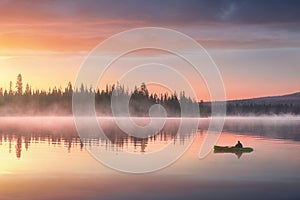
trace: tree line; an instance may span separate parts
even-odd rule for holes
[[[198,102],[188,97],[186,97],[184,92],[180,92],[179,97],[176,92],[172,94],[160,94],[152,93],[150,94],[145,83],[141,83],[140,87],[135,87],[133,91],[130,91],[120,84],[107,85],[103,91],[98,88],[94,89],[81,84],[80,88],[74,88],[71,82],[69,82],[66,88],[58,87],[54,87],[48,91],[39,89],[33,90],[29,84],[26,84],[25,89],[23,87],[22,75],[20,73],[17,77],[15,89],[11,80],[10,83],[9,90],[0,88],[0,115],[72,115],[72,95],[95,96],[95,109],[98,115],[112,115],[111,104],[111,99],[113,94],[129,97],[130,99],[129,106],[130,114],[134,116],[148,116],[150,107],[155,104],[159,104],[163,106],[166,111],[168,117],[174,117],[180,116],[180,103],[184,102],[189,107],[193,108],[194,106],[198,106]]]
[[[261,104],[253,102],[242,102],[236,101],[238,102],[228,102],[226,105],[226,115],[229,116],[249,116],[280,115],[300,115],[300,103],[286,103],[282,102],[272,103],[265,103]],[[200,102],[199,104],[201,115],[202,116],[210,116],[211,114],[211,102]],[[218,102],[215,103],[218,104]]]
[[[236,116],[241,115],[253,115],[257,116],[264,115],[282,115],[287,114],[300,115],[300,104],[293,104],[283,103],[269,104],[267,103],[263,104],[247,103],[249,104],[234,103],[232,104],[228,104],[227,107],[227,115],[232,115]]]
[[[152,93],[150,94],[145,83],[142,83],[139,87],[135,87],[133,91],[130,91],[120,84],[106,85],[105,89],[101,90],[98,88],[94,89],[83,84],[78,88],[74,88],[70,81],[65,88],[59,87],[54,87],[48,91],[39,89],[33,90],[27,82],[24,88],[23,84],[22,75],[18,74],[14,88],[12,81],[10,81],[9,90],[0,88],[0,116],[21,115],[72,115],[72,95],[87,96],[91,96],[95,98],[95,110],[98,116],[111,116],[112,114],[111,105],[112,95],[116,94],[122,97],[130,98],[129,105],[129,109],[131,116],[148,116],[150,107],[156,104],[163,106],[168,117],[181,117],[181,106],[185,105],[188,112],[193,110],[197,107],[199,108],[201,117],[207,117],[211,115],[211,103],[202,101],[198,102],[190,97],[186,97],[184,91],[180,92],[179,96],[175,91],[173,94],[160,94]],[[290,114],[300,115],[300,104],[288,104],[284,103],[270,104],[241,103],[237,102],[227,104],[227,115],[257,115]]]

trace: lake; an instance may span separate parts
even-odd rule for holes
[[[217,142],[218,145],[227,146],[233,146],[239,140],[246,146],[254,148],[254,152],[241,154],[227,153],[216,153],[212,150],[205,158],[199,159],[198,154],[207,132],[208,119],[201,119],[198,129],[194,131],[181,136],[176,135],[179,124],[177,119],[168,119],[163,128],[157,134],[147,138],[136,138],[123,133],[110,118],[99,118],[99,122],[102,126],[107,138],[80,138],[77,133],[74,122],[72,117],[0,117],[0,199],[7,200],[14,199],[47,199],[51,200],[62,199],[161,199],[233,199],[237,198],[250,199],[300,199],[300,117],[227,117],[223,131]],[[88,151],[101,147],[105,152],[117,155],[125,151],[140,155],[156,151],[167,145],[183,145],[192,140],[191,147],[173,164],[155,172],[140,174],[130,174],[117,171],[103,165],[92,156]],[[141,119],[142,123],[146,120]]]

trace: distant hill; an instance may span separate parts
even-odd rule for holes
[[[296,93],[278,96],[273,96],[254,98],[250,99],[234,100],[227,101],[227,103],[228,105],[233,104],[241,104],[245,105],[249,104],[262,105],[275,105],[282,104],[293,105],[295,106],[300,105],[300,92],[298,92]]]
[[[227,115],[237,116],[244,115],[253,115],[257,116],[262,115],[282,115],[287,114],[300,115],[300,92],[296,93],[278,96],[272,96],[256,98],[249,99],[235,100],[230,100],[226,102],[227,110]],[[211,102],[205,102],[199,103],[201,114],[201,116],[210,116],[211,112]],[[218,103],[224,103],[222,102],[215,102]]]

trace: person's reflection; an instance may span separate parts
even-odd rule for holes
[[[235,153],[238,159],[240,159],[241,155],[242,157],[243,152],[237,152]]]

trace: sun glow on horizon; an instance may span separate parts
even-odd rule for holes
[[[24,76],[24,86],[27,82],[34,89],[42,89],[47,91],[54,87],[66,87],[69,81],[74,83],[79,69],[89,52],[100,43],[114,34],[134,28],[147,27],[161,27],[175,29],[193,38],[206,48],[219,68],[225,84],[227,99],[238,99],[291,93],[299,90],[299,56],[300,51],[299,34],[293,27],[297,27],[298,23],[294,15],[289,23],[273,16],[269,17],[272,23],[266,22],[259,23],[253,19],[252,14],[248,20],[238,19],[242,22],[236,22],[227,15],[235,13],[231,9],[229,13],[203,12],[193,11],[194,6],[201,10],[206,7],[199,4],[188,7],[189,3],[177,2],[185,6],[175,6],[178,4],[149,5],[144,2],[132,5],[135,9],[125,6],[121,9],[116,3],[90,2],[78,2],[57,4],[52,2],[15,2],[5,1],[0,4],[0,88],[8,89],[10,80],[15,87],[16,76],[20,73]],[[197,98],[205,100],[210,100],[209,94],[203,84],[196,82],[194,78],[188,78],[197,89]],[[105,77],[106,84],[116,84],[115,77],[119,70],[115,70],[112,75]],[[173,8],[165,12],[157,12],[163,8]],[[115,10],[115,16],[106,11]],[[187,74],[192,77],[193,73],[187,70]],[[290,11],[295,14],[295,10],[294,6]],[[185,7],[189,8],[191,12],[186,12]],[[271,16],[271,12],[265,14]],[[151,14],[152,18],[146,17]]]

